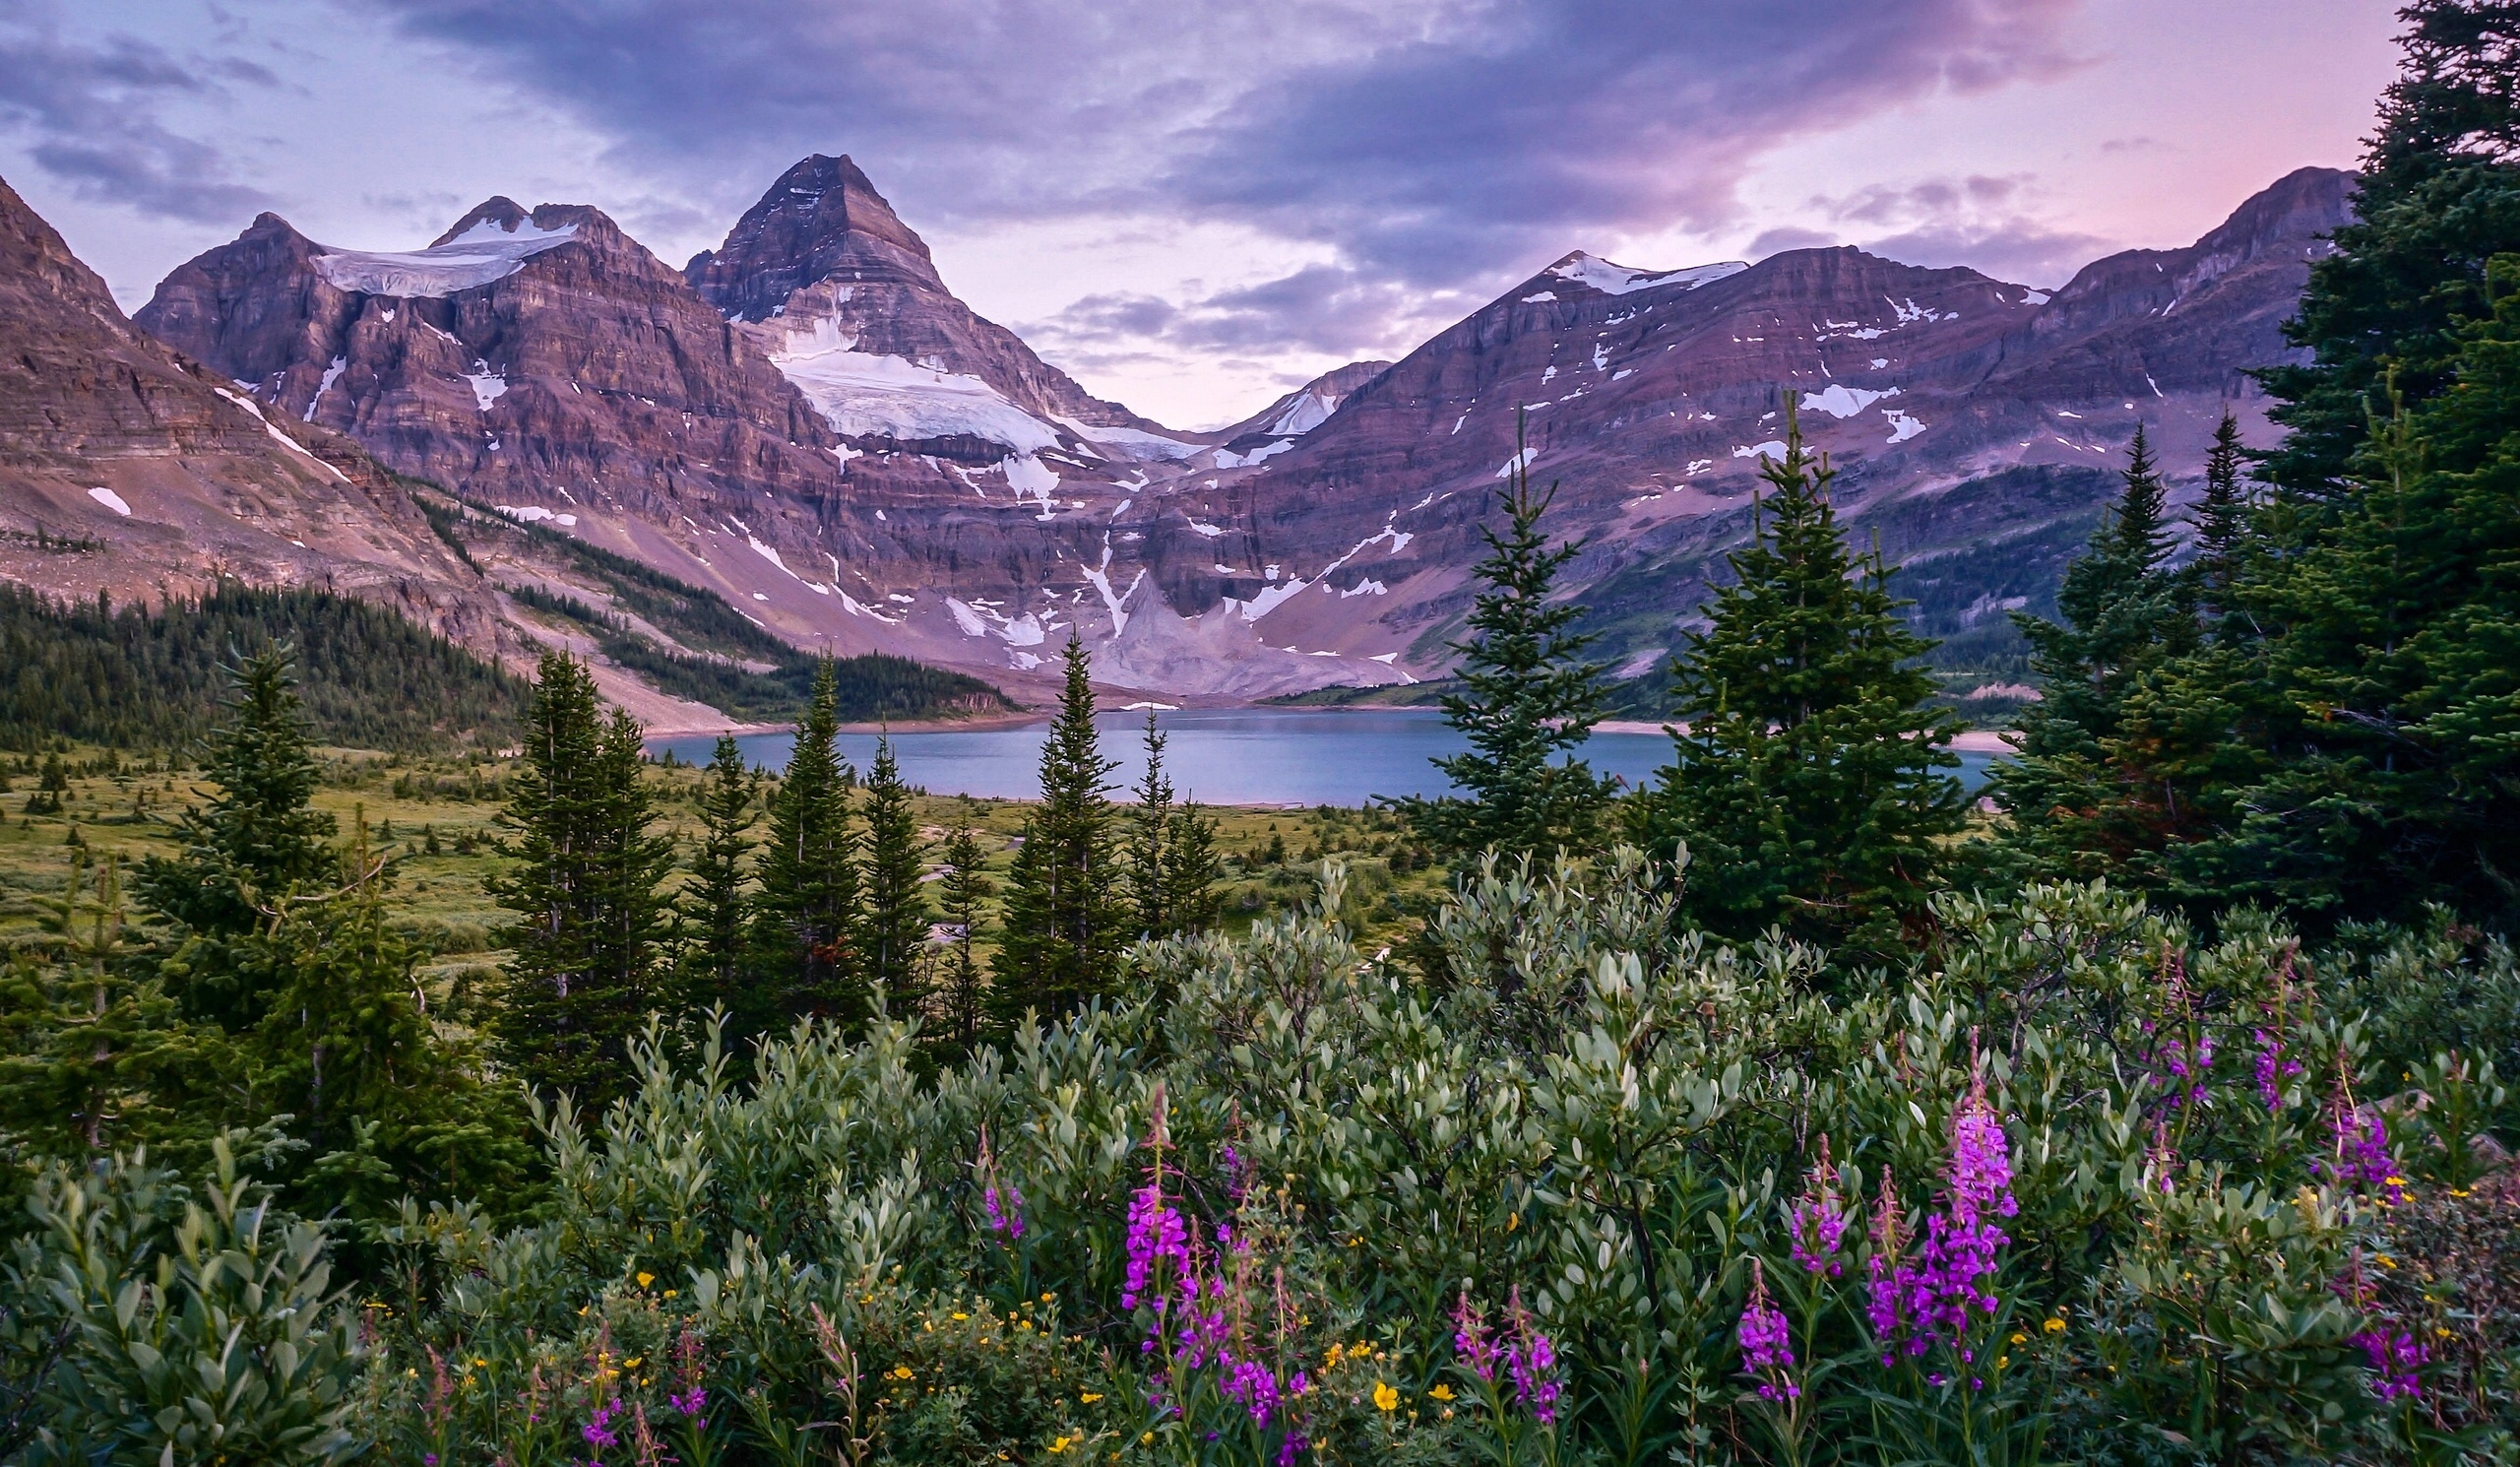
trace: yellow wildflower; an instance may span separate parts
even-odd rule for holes
[[[1336,1369],[1342,1362],[1346,1353],[1344,1344],[1334,1342],[1329,1349],[1325,1358],[1324,1370]]]
[[[2044,1322],[2043,1327],[2045,1331],[2051,1334],[2063,1331],[2067,1327],[2063,1318],[2051,1316]]]
[[[1075,1438],[1069,1435],[1063,1435],[1054,1438],[1047,1449],[1053,1454],[1064,1453],[1072,1443]]]
[[[1104,1397],[1100,1392],[1083,1392],[1080,1396],[1081,1401],[1086,1404],[1096,1403]]]
[[[624,1369],[636,1370],[643,1364],[644,1356],[633,1356],[623,1362]]]
[[[1397,1409],[1400,1399],[1397,1390],[1387,1383],[1377,1380],[1373,1388],[1373,1399],[1376,1409],[1384,1413],[1390,1413]]]
[[[662,1292],[662,1298],[668,1300],[674,1299],[678,1297],[678,1291],[669,1289]]]
[[[2008,1368],[2009,1362],[2009,1357],[2008,1356],[1999,1356],[1995,1366],[1999,1370]]]
[[[1519,1226],[1519,1210],[1510,1213],[1507,1228],[1508,1233],[1516,1231]]]
[[[641,1271],[634,1276],[638,1287],[645,1290],[652,1285],[656,1276],[646,1271]]]
[[[967,1312],[955,1311],[951,1316],[952,1320],[959,1322],[965,1322],[969,1320],[970,1316]]]
[[[899,1364],[890,1372],[895,1379],[906,1380],[914,1378],[914,1369],[906,1364]]]
[[[2016,1331],[2009,1336],[2009,1343],[2015,1345],[2025,1344],[2029,1337],[2024,1333]]]
[[[1447,1383],[1438,1383],[1428,1393],[1431,1398],[1441,1402],[1449,1402],[1455,1399],[1455,1394]]]

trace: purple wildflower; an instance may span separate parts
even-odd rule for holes
[[[2010,1240],[1995,1220],[2016,1215],[2019,1209],[2010,1189],[2009,1148],[2000,1119],[1984,1100],[1982,1078],[1955,1116],[1945,1178],[1945,1211],[1929,1217],[1912,1261],[1897,1258],[1889,1247],[1875,1254],[1868,1310],[1877,1336],[1886,1346],[1904,1334],[1906,1354],[1921,1357],[1938,1338],[1956,1341],[1970,1328],[1972,1307],[1990,1315],[1999,1306],[1988,1285],[2000,1267],[1997,1255]]]
[[[1531,1408],[1535,1421],[1544,1426],[1553,1424],[1556,1403],[1563,1389],[1555,1374],[1556,1359],[1552,1342],[1533,1325],[1532,1317],[1521,1307],[1518,1288],[1510,1295],[1509,1309],[1515,1333],[1507,1348],[1506,1361],[1519,1399]]]
[[[1791,1207],[1793,1260],[1813,1274],[1826,1272],[1833,1277],[1843,1276],[1843,1264],[1838,1253],[1852,1219],[1838,1190],[1838,1180],[1830,1161],[1828,1137],[1821,1135],[1819,1160],[1807,1176],[1803,1193]]]
[[[2282,1036],[2260,1027],[2252,1033],[2258,1048],[2254,1068],[2257,1089],[2263,1103],[2271,1115],[2283,1110],[2286,1081],[2302,1073],[2304,1067],[2286,1053]]]
[[[1744,1371],[1760,1381],[1757,1394],[1772,1402],[1798,1397],[1801,1392],[1790,1373],[1796,1365],[1789,1324],[1783,1312],[1773,1306],[1765,1288],[1760,1260],[1752,1258],[1754,1291],[1737,1326],[1737,1339],[1743,1355]]]
[[[1462,1293],[1454,1315],[1456,1324],[1455,1345],[1459,1356],[1482,1381],[1493,1381],[1500,1352],[1488,1334],[1483,1313],[1471,1300],[1466,1289]]]
[[[1011,1183],[992,1183],[983,1188],[983,1199],[990,1229],[1012,1240],[1021,1239],[1026,1229],[1021,1192]]]
[[[611,1424],[622,1408],[618,1397],[604,1401],[582,1431],[582,1438],[598,1451],[618,1445],[619,1438]]]
[[[2351,1337],[2350,1342],[2364,1351],[2372,1375],[2371,1390],[2383,1402],[2401,1399],[2415,1400],[2423,1394],[2419,1371],[2429,1360],[2429,1350],[2411,1333],[2365,1330]]]
[[[2341,1187],[2368,1191],[2391,1206],[2407,1201],[2407,1187],[2390,1149],[2385,1125],[2379,1114],[2371,1108],[2355,1106],[2341,1084],[2330,1107],[2334,1133],[2332,1160],[2324,1167],[2332,1182]]]
[[[1886,1168],[1869,1237],[1874,1246],[1868,1265],[1867,1316],[1875,1337],[1886,1344],[1903,1332],[1905,1324],[1903,1279],[1906,1269],[1904,1253],[1906,1231],[1891,1173]],[[1882,1364],[1889,1366],[1891,1358],[1885,1353]]]
[[[1160,1165],[1148,1183],[1134,1195],[1129,1213],[1126,1245],[1126,1274],[1122,1299],[1122,1308],[1134,1308],[1142,1298],[1161,1304],[1169,1299],[1171,1289],[1186,1281],[1195,1285],[1195,1271],[1186,1225],[1180,1213],[1169,1205],[1164,1194]],[[1168,1278],[1164,1264],[1169,1262]]]

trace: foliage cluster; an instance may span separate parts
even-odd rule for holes
[[[514,736],[526,684],[455,644],[428,635],[389,608],[303,588],[261,589],[228,584],[196,601],[170,603],[158,610],[106,602],[63,604],[12,585],[0,589],[0,748],[34,749],[61,737],[133,749],[180,750],[207,734],[217,718],[226,663],[279,640],[294,647],[307,707],[324,741],[364,748],[414,749],[461,741],[503,743]]]

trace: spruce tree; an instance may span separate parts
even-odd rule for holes
[[[1174,862],[1171,850],[1174,811],[1172,787],[1162,766],[1166,737],[1159,730],[1154,712],[1149,711],[1144,733],[1145,771],[1136,790],[1136,803],[1127,815],[1126,887],[1134,925],[1140,935],[1161,936],[1173,929],[1172,906]]]
[[[2194,569],[2200,606],[2212,622],[2231,609],[2232,594],[2239,576],[2250,534],[2248,496],[2242,482],[2246,455],[2236,416],[2227,406],[2219,421],[2205,467],[2205,490],[2194,517],[2197,552]]]
[[[671,861],[671,840],[650,834],[655,815],[641,778],[640,729],[625,711],[604,722],[590,671],[563,653],[543,657],[513,796],[502,817],[501,853],[518,864],[486,884],[517,918],[500,935],[512,952],[492,1029],[506,1061],[533,1086],[569,1091],[580,1103],[599,1103],[618,1093],[626,1080],[626,1046],[657,996],[654,968],[664,927],[664,901],[658,887]]]
[[[859,927],[860,886],[850,796],[856,775],[837,749],[838,717],[835,668],[828,658],[817,667],[805,718],[798,727],[788,770],[771,801],[771,825],[763,856],[753,944],[756,986],[746,1024],[756,1032],[802,1016],[858,1025],[872,1012],[856,942]]]
[[[953,830],[941,854],[944,869],[941,879],[942,919],[956,933],[942,960],[940,978],[932,996],[932,1025],[928,1031],[931,1051],[948,1061],[968,1055],[979,1043],[984,1013],[984,984],[976,952],[985,904],[994,893],[994,884],[984,871],[985,853],[977,836],[966,825]]]
[[[739,1009],[743,1002],[744,967],[751,919],[748,866],[755,845],[750,833],[758,820],[759,773],[746,765],[734,736],[722,734],[704,772],[698,802],[703,835],[681,899],[682,942],[678,997],[685,1010]]]
[[[422,952],[393,927],[389,900],[395,874],[361,823],[339,856],[338,885],[320,901],[292,905],[246,943],[252,962],[267,974],[277,1000],[242,1045],[253,1102],[237,1119],[289,1115],[291,1138],[306,1146],[304,1161],[285,1185],[309,1212],[326,1209],[362,1222],[396,1215],[406,1195],[479,1197],[502,1212],[535,1164],[522,1107],[509,1087],[484,1084],[467,1051],[440,1038],[416,968]]]
[[[2064,577],[2057,598],[2061,621],[2015,616],[2032,647],[2042,697],[2020,716],[2019,756],[1997,766],[1988,794],[2013,818],[2006,842],[2022,873],[2099,877],[2158,890],[2161,853],[2197,814],[2191,792],[2181,790],[2180,763],[2160,737],[2129,737],[2128,705],[2149,678],[2199,645],[2191,575],[2171,568],[2164,513],[2166,489],[2140,425],[2130,445],[2118,499]]]
[[[270,996],[240,971],[229,949],[235,939],[255,929],[286,896],[328,885],[334,875],[333,817],[310,807],[321,772],[312,752],[312,732],[298,695],[291,650],[273,643],[229,668],[224,719],[206,741],[201,769],[218,790],[206,807],[188,808],[176,823],[180,854],[173,858],[151,857],[143,863],[134,886],[142,903],[171,920],[184,940],[169,977],[187,1014],[235,1032],[257,1023]]]
[[[2520,869],[2520,783],[2511,776],[2520,731],[2520,252],[2495,263],[2493,312],[2458,327],[2450,365],[2459,387],[2418,407],[2397,396],[2376,410],[2348,493],[2300,544],[2256,559],[2236,596],[2259,633],[2243,683],[2228,665],[2194,659],[2163,699],[2171,712],[2211,724],[2230,750],[2212,794],[2211,832],[2172,853],[2179,895],[2195,906],[2253,900],[2330,918],[2416,920],[2434,902],[2505,928],[2520,923],[2511,872]]]
[[[903,783],[889,737],[879,739],[877,754],[867,776],[867,825],[863,913],[857,944],[870,982],[883,985],[891,1012],[906,1015],[918,1013],[924,1004],[925,960],[930,915],[922,881],[924,861],[910,788]]]
[[[1194,802],[1175,806],[1170,818],[1165,844],[1164,861],[1165,899],[1169,932],[1195,933],[1213,927],[1218,920],[1220,867],[1214,820]]]
[[[1550,547],[1539,525],[1557,489],[1535,494],[1518,423],[1518,452],[1500,498],[1506,530],[1481,525],[1487,554],[1473,570],[1484,587],[1473,603],[1468,639],[1448,645],[1459,657],[1460,691],[1441,700],[1448,721],[1472,745],[1470,752],[1432,760],[1463,794],[1430,799],[1414,797],[1391,801],[1424,841],[1461,864],[1491,849],[1508,858],[1589,850],[1595,843],[1611,788],[1581,759],[1556,757],[1582,745],[1606,709],[1601,665],[1581,657],[1595,638],[1573,629],[1584,608],[1572,602],[1552,603],[1557,573],[1582,547],[1574,542]]]
[[[1773,925],[1864,960],[1890,960],[1942,878],[1943,841],[1963,826],[1962,788],[1949,774],[1954,718],[1924,706],[1934,684],[1914,663],[1932,646],[1907,630],[1881,555],[1851,554],[1826,492],[1834,471],[1805,455],[1797,425],[1789,410],[1785,454],[1761,466],[1772,491],[1754,508],[1753,541],[1728,557],[1734,581],[1715,591],[1705,631],[1692,632],[1672,670],[1683,726],[1675,729],[1675,756],[1636,811],[1643,838],[1668,856],[1684,845],[1690,861],[1682,901],[1687,918],[1723,935],[1746,939]]]
[[[1117,765],[1100,752],[1088,653],[1073,637],[1065,649],[1065,677],[1061,704],[1040,757],[1040,803],[1026,817],[1022,849],[1008,878],[1003,931],[990,998],[991,1019],[1002,1032],[1018,1024],[1029,1010],[1047,1020],[1063,1017],[1109,990],[1130,921],[1121,864],[1116,856],[1108,778]]]
[[[2316,261],[2287,337],[2313,359],[2258,374],[2278,403],[2270,416],[2291,431],[2265,465],[2278,493],[2317,518],[2330,501],[2358,490],[2354,459],[2364,439],[2367,405],[2387,403],[2390,377],[2410,408],[2424,405],[2456,383],[2459,324],[2493,314],[2488,269],[2497,255],[2520,253],[2520,96],[2510,80],[2520,53],[2520,7],[2507,0],[2404,0],[2401,69],[2381,102],[2379,126],[2367,145],[2352,221],[2335,231],[2336,252]]]

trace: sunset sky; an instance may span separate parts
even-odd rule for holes
[[[849,153],[930,244],[949,287],[1102,395],[1183,427],[1232,420],[1313,373],[1357,357],[1394,355],[1572,248],[1656,269],[1838,242],[2048,287],[2110,249],[2189,243],[2254,190],[2300,164],[2352,165],[2393,63],[2393,8],[2372,0],[1292,0],[1261,6],[1148,0],[937,0],[883,4],[794,0],[0,0],[0,171],[136,309],[166,270],[272,209],[327,244],[414,248],[484,196],[598,205],[671,264],[712,243],[786,165],[808,152]]]

